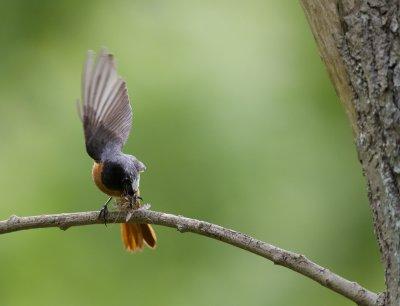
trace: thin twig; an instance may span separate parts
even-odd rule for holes
[[[301,274],[338,293],[346,297],[360,305],[367,305],[369,306],[378,305],[379,296],[356,283],[348,280],[313,262],[308,259],[303,255],[288,251],[248,236],[248,235],[207,222],[180,216],[143,209],[137,209],[131,216],[129,222],[139,222],[155,224],[175,228],[181,232],[192,232],[216,239],[248,251],[261,256],[273,262],[278,265],[284,266]],[[0,221],[0,234],[23,230],[38,228],[55,227],[65,230],[73,226],[79,226],[95,224],[99,224],[104,222],[98,218],[100,212],[96,211],[89,212],[67,213],[60,214],[42,215],[25,217],[11,216],[8,220]],[[110,212],[107,218],[109,223],[122,223],[126,221],[127,216],[127,212]]]

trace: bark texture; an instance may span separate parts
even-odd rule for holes
[[[357,151],[367,183],[369,200],[373,215],[375,233],[380,247],[381,257],[385,270],[386,291],[385,305],[400,305],[400,195],[399,191],[400,181],[400,53],[399,26],[399,2],[392,0],[381,1],[377,0],[301,0],[302,5],[317,43],[321,56],[327,67],[331,79],[349,117],[354,133]]]

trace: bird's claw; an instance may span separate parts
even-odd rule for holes
[[[109,211],[107,205],[104,205],[102,209],[100,211],[99,215],[99,219],[103,219],[105,226],[107,226],[107,218],[109,214]]]
[[[143,198],[142,197],[135,194],[134,194],[132,198],[132,201],[128,204],[130,204],[130,209],[134,210],[139,208],[141,207],[141,203],[139,202],[143,201]]]
[[[99,219],[103,219],[105,226],[107,226],[107,218],[109,214],[108,205],[109,202],[111,201],[112,197],[109,197],[109,198],[106,203],[105,203],[100,211],[99,215]]]
[[[144,200],[143,199],[141,196],[135,195],[133,197],[133,203],[136,207],[136,205],[140,206],[140,202]]]

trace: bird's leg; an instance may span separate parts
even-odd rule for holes
[[[103,219],[105,226],[107,226],[107,218],[109,213],[108,209],[108,205],[112,198],[113,197],[109,197],[109,198],[106,203],[105,203],[100,211],[99,215],[99,219]]]
[[[132,199],[131,208],[136,209],[138,209],[139,208],[141,204],[140,201],[143,201],[143,198],[139,195],[139,191],[137,191],[139,190],[135,191],[133,196]]]

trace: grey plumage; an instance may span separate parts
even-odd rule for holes
[[[122,153],[122,148],[128,139],[132,124],[132,111],[125,82],[117,73],[113,56],[104,49],[102,49],[99,55],[95,58],[95,53],[89,50],[82,77],[82,104],[78,104],[78,110],[83,124],[86,148],[88,154],[94,159],[97,164],[103,164],[103,169],[101,176],[101,181],[108,188],[114,190],[123,190],[124,194],[134,195],[139,188],[140,173],[146,169],[145,165],[134,156]]]
[[[102,49],[96,59],[93,52],[89,50],[82,77],[82,104],[78,102],[78,111],[83,124],[86,148],[87,152],[95,161],[92,170],[92,177],[94,182],[99,189],[111,197],[116,197],[118,206],[120,210],[139,208],[141,199],[139,189],[140,173],[146,170],[146,166],[134,156],[122,153],[122,148],[128,139],[132,124],[132,112],[125,82],[117,73],[113,57],[106,49]],[[156,235],[150,224],[133,224],[123,223],[121,227],[121,235],[125,248],[129,251],[141,250],[145,243],[153,249],[156,245]],[[108,210],[108,200],[100,212],[99,217],[103,218],[106,224]]]
[[[82,77],[82,99],[83,103],[79,105],[79,112],[83,123],[86,148],[88,153],[95,161],[100,162],[104,160],[106,153],[112,151],[117,152],[121,152],[123,146],[128,139],[132,124],[132,111],[125,82],[117,73],[113,56],[103,48],[96,59],[93,51],[89,51],[87,57]]]

